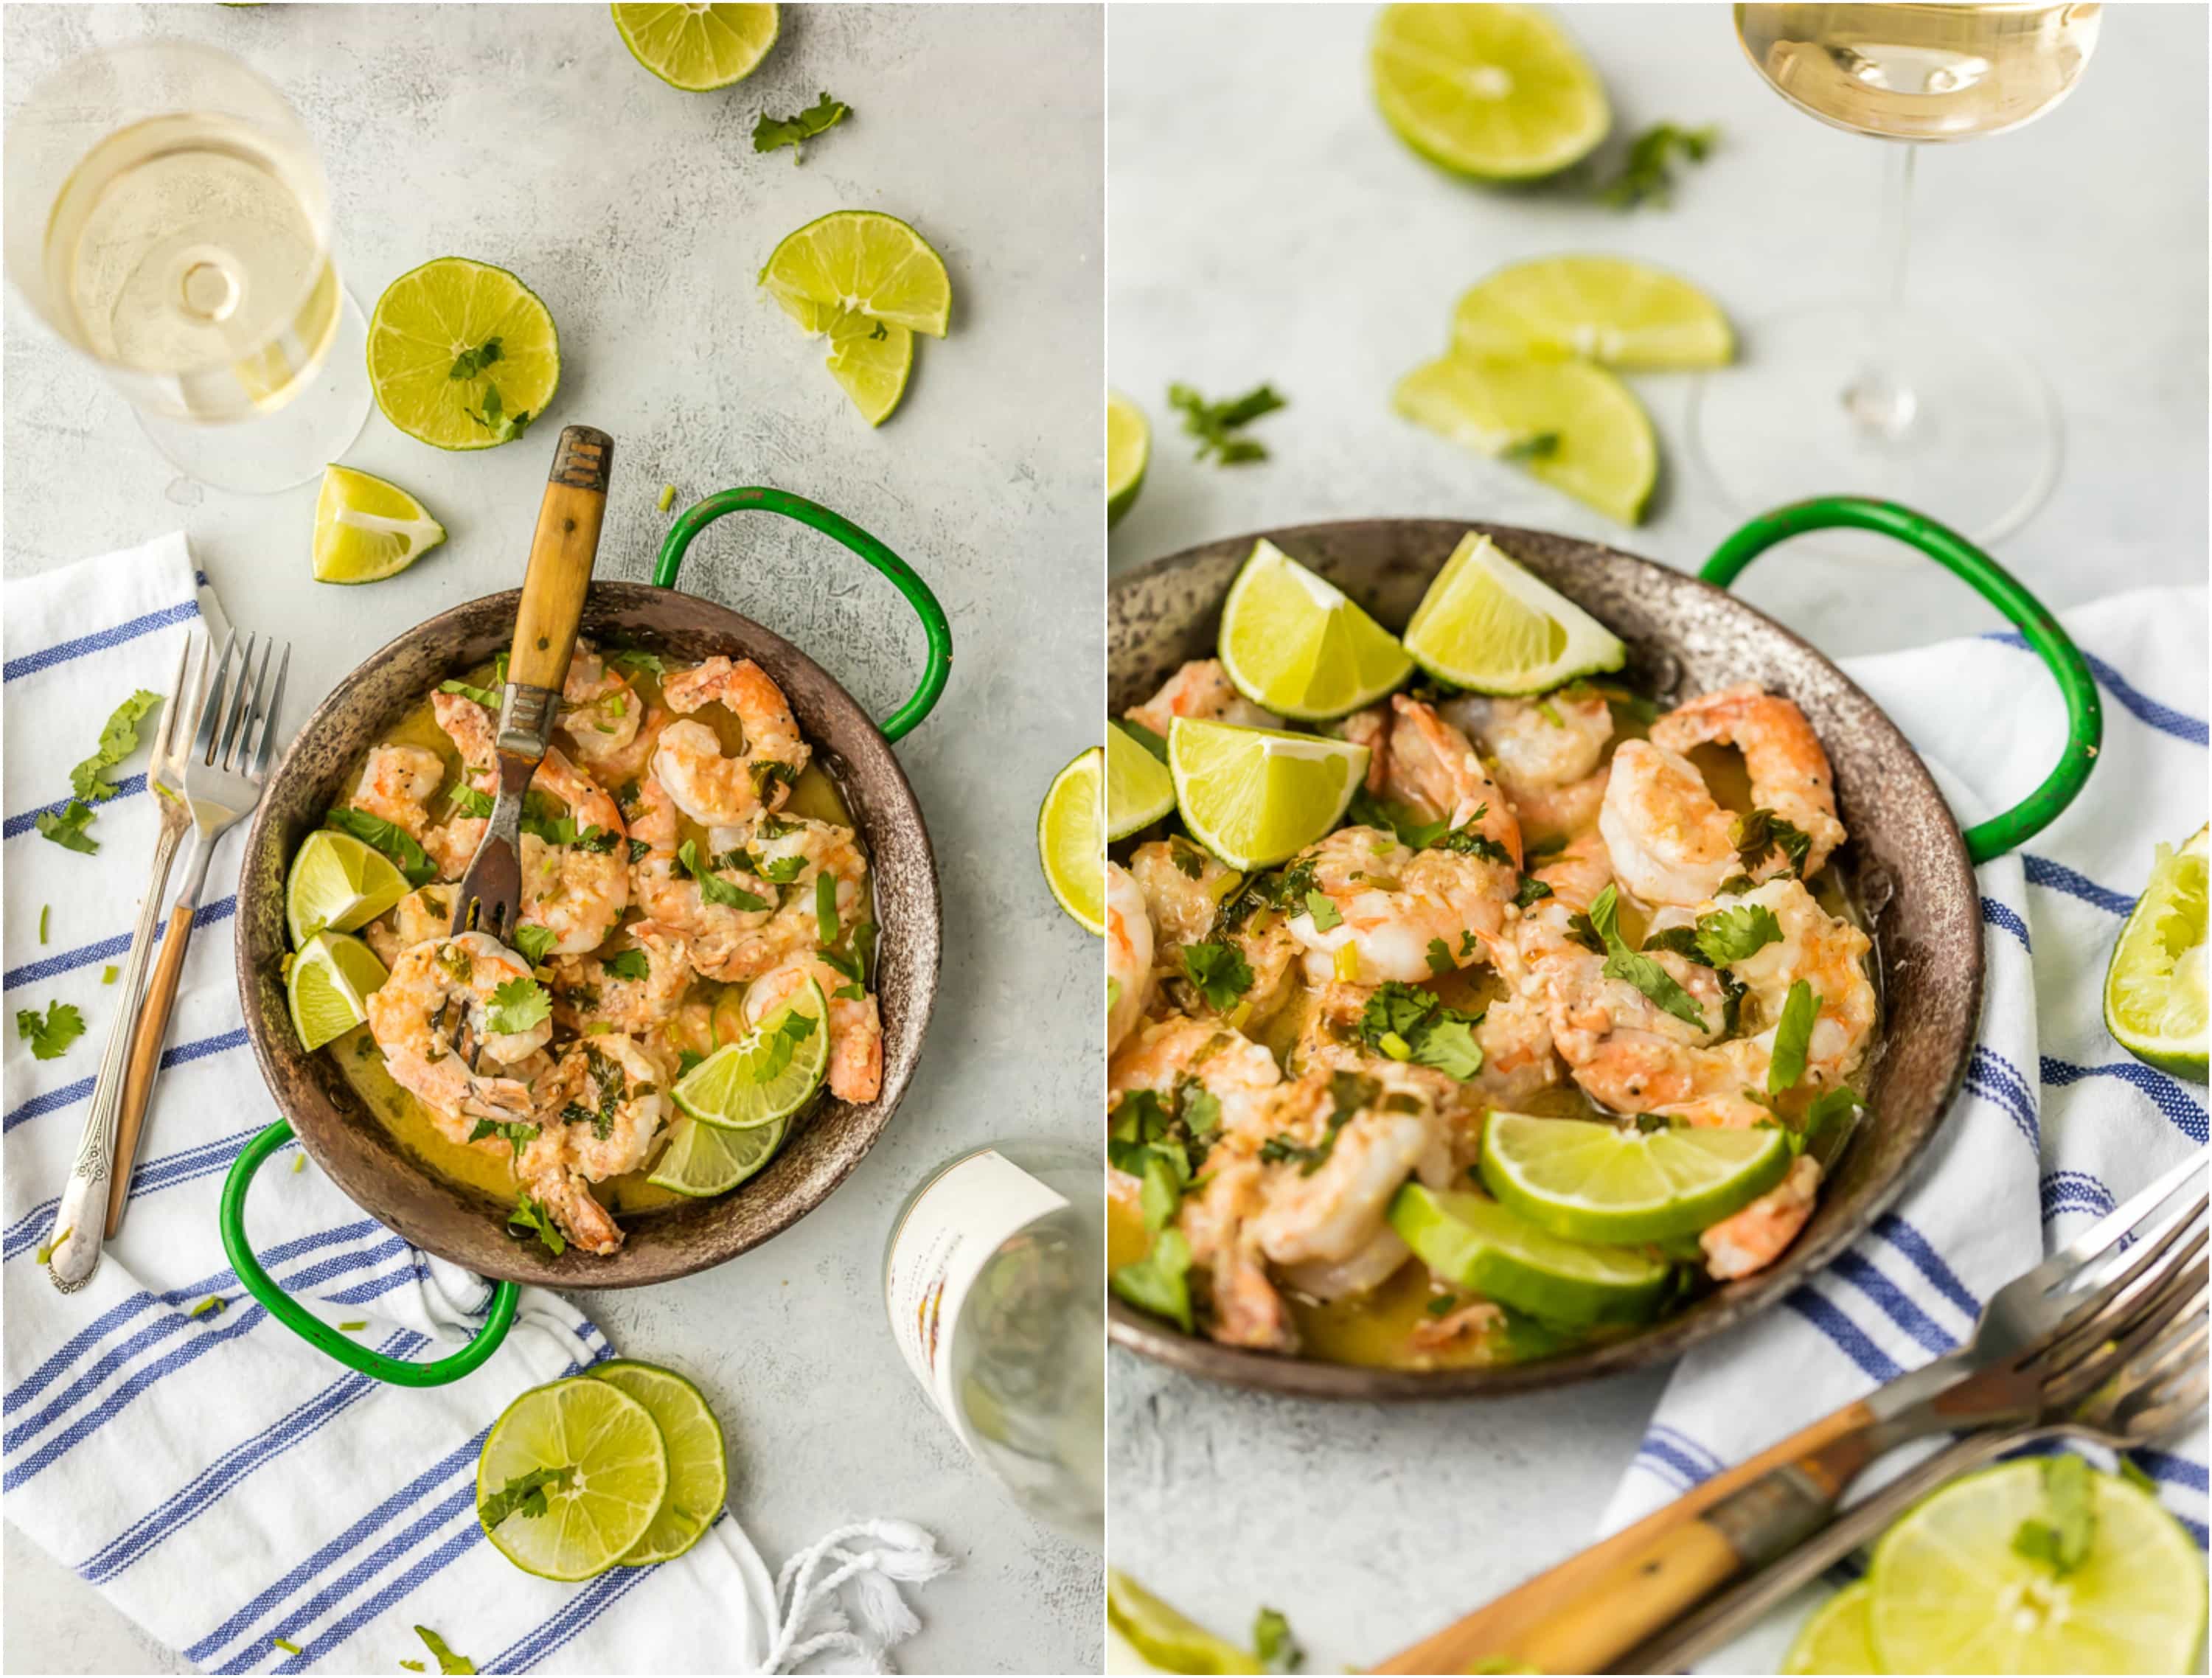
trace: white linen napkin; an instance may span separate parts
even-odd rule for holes
[[[216,611],[179,533],[6,586],[3,982],[8,1012],[74,1004],[87,1031],[60,1058],[39,1061],[19,1031],[6,1032],[0,1289],[6,1311],[0,1462],[6,1517],[167,1645],[211,1671],[385,1672],[428,1656],[414,1627],[426,1625],[483,1671],[783,1671],[812,1657],[872,1671],[917,1624],[899,1592],[950,1566],[921,1529],[892,1520],[843,1526],[793,1559],[776,1583],[728,1512],[684,1558],[570,1586],[521,1574],[485,1541],[474,1515],[474,1465],[485,1431],[515,1395],[613,1354],[598,1327],[556,1293],[526,1288],[508,1338],[485,1366],[454,1384],[420,1390],[388,1386],[337,1365],[266,1316],[227,1267],[215,1216],[224,1171],[247,1142],[277,1116],[247,1049],[232,969],[235,881],[243,825],[220,844],[190,951],[123,1231],[84,1290],[62,1296],[40,1266],[116,1004],[102,973],[125,958],[157,829],[139,757],[90,825],[97,856],[66,851],[36,831],[36,813],[66,802],[70,765],[91,752],[109,712],[136,688],[167,689],[187,634]],[[481,1279],[414,1249],[350,1204],[293,1146],[275,1155],[253,1183],[247,1223],[256,1252],[280,1283],[384,1354],[420,1361],[450,1352],[481,1319],[491,1290]]]
[[[2091,661],[2105,710],[2105,747],[2083,793],[2027,846],[1978,870],[1988,972],[1984,1011],[1961,1095],[1901,1200],[1843,1258],[1757,1319],[1691,1352],[1674,1371],[1602,1527],[1615,1531],[1717,1472],[1960,1342],[1992,1292],[2207,1140],[2206,1092],[2136,1062],[2103,1029],[2103,973],[2121,923],[2149,873],[2157,842],[2179,845],[2207,820],[2207,598],[2202,588],[2132,592],[2063,615],[2064,625]],[[1846,662],[1844,667],[1886,710],[1932,765],[1963,825],[2006,807],[2045,775],[2066,733],[2063,705],[2051,676],[2015,634],[2002,633]],[[2202,1546],[2206,1541],[2207,1445],[2202,1418],[2184,1439],[2132,1455]],[[1813,1596],[1808,1592],[1724,1655],[1717,1669],[1770,1672]]]

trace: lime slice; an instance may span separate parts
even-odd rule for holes
[[[404,878],[386,856],[353,836],[323,828],[310,834],[295,854],[288,878],[286,894],[287,925],[295,950],[318,932],[327,929],[343,933],[354,931],[398,903],[411,890]]]
[[[1522,180],[1552,174],[1577,161],[1605,138],[1611,119],[1602,85],[1566,33],[1540,10],[1520,5],[1397,4],[1383,9],[1370,50],[1376,97],[1385,120],[1401,140],[1430,161],[1456,173],[1488,180]]]
[[[831,373],[872,427],[880,425],[898,405],[907,385],[913,363],[913,335],[906,327],[853,312],[838,312],[829,329],[831,349],[826,362]]]
[[[342,933],[321,932],[309,937],[293,956],[286,985],[291,1018],[303,1049],[312,1052],[366,1020],[366,997],[382,987],[389,974],[363,941]]]
[[[1686,282],[1661,269],[1619,258],[1570,254],[1517,264],[1494,273],[1463,294],[1454,312],[1454,346],[1460,354],[1477,357],[1583,356],[1612,367],[1636,369],[1710,368],[1729,363],[1735,346],[1728,321],[1713,301]]]
[[[1791,1158],[1785,1135],[1778,1128],[1683,1128],[1644,1133],[1585,1120],[1539,1117],[1493,1110],[1486,1121],[1480,1157],[1481,1179],[1492,1195],[1534,1225],[1571,1240],[1620,1243],[1663,1242],[1698,1233],[1742,1208],[1783,1178]]]
[[[1148,463],[1151,441],[1149,423],[1142,410],[1117,392],[1109,391],[1106,429],[1108,515],[1109,527],[1132,507],[1139,493]]]
[[[1109,1628],[1122,1636],[1145,1662],[1161,1671],[1180,1674],[1255,1674],[1266,1669],[1255,1656],[1202,1627],[1115,1569],[1107,1570],[1107,1612]]]
[[[1413,663],[1398,641],[1340,590],[1262,539],[1258,541],[1231,586],[1223,610],[1218,647],[1226,674],[1241,692],[1267,709],[1290,718],[1316,721],[1345,715],[1395,690],[1411,672]]]
[[[758,283],[810,333],[829,330],[841,309],[942,338],[948,330],[952,291],[942,259],[915,229],[892,216],[872,211],[843,210],[824,216],[783,238],[761,271]]]
[[[610,9],[624,43],[640,64],[672,86],[685,91],[706,91],[730,85],[751,74],[777,41],[779,29],[778,7],[773,4],[615,3]]]
[[[493,1424],[480,1454],[477,1480],[477,1517],[495,1547],[526,1573],[556,1580],[578,1581],[603,1572],[629,1552],[653,1525],[669,1486],[668,1453],[659,1429],[645,1405],[611,1383],[576,1377],[534,1389],[516,1398]],[[507,1511],[495,1523],[486,1522],[487,1506],[502,1497],[515,1503],[534,1477],[542,1493],[542,1512],[532,1512],[537,1498]]]
[[[1546,692],[1578,676],[1620,669],[1626,660],[1626,646],[1601,623],[1515,562],[1484,535],[1468,532],[1424,595],[1403,637],[1408,653],[1426,672],[1455,686],[1496,695]]]
[[[771,1012],[744,1038],[720,1047],[674,1085],[672,1093],[680,1110],[708,1126],[727,1130],[745,1130],[776,1123],[796,1113],[812,1097],[823,1079],[829,1059],[826,1003],[817,982],[810,978],[787,1005]],[[797,1016],[814,1023],[796,1037],[789,1028]]]
[[[1670,1287],[1670,1268],[1665,1262],[1634,1248],[1590,1244],[1560,1237],[1525,1221],[1508,1208],[1470,1193],[1434,1193],[1417,1183],[1400,1189],[1390,1206],[1390,1222],[1407,1244],[1441,1280],[1556,1324],[1568,1326],[1644,1321],[1656,1312]]]
[[[667,1493],[654,1520],[637,1544],[621,1557],[622,1566],[641,1566],[672,1559],[692,1548],[723,1507],[727,1495],[726,1445],[722,1430],[701,1390],[682,1376],[649,1363],[617,1359],[598,1365],[588,1371],[590,1377],[613,1385],[644,1406],[660,1433],[667,1453]]]
[[[2179,1673],[2193,1669],[2207,1619],[2204,1557],[2185,1531],[2152,1495],[2114,1474],[2092,1476],[2094,1532],[2086,1559],[2062,1578],[2048,1562],[2016,1553],[2012,1543],[2023,1522],[2045,1516],[2044,1462],[2033,1458],[2012,1462],[1954,1482],[1927,1499],[1893,1526],[1876,1547],[1869,1576],[1868,1626],[1881,1671],[1890,1673],[2066,1674]]]
[[[2168,1073],[2201,1083],[2207,1081],[2208,1015],[2206,934],[2208,882],[2207,830],[2202,828],[2176,853],[2160,844],[2151,877],[2120,933],[2106,972],[2104,1003],[2106,1025],[2115,1040],[2137,1059]]]
[[[1063,768],[1052,782],[1038,814],[1037,840],[1041,861],[1049,888],[1065,911],[1087,930],[1103,936],[1104,927],[1104,751],[1095,746],[1081,753]]]
[[[1791,1645],[1780,1670],[1786,1676],[1793,1675],[1864,1675],[1877,1672],[1868,1631],[1866,1610],[1872,1590],[1865,1580],[1856,1581],[1832,1596],[1809,1617]]]
[[[1246,872],[1280,863],[1329,832],[1343,815],[1363,778],[1369,756],[1368,748],[1326,738],[1176,717],[1170,732],[1169,758],[1182,818],[1193,836],[1230,867]]]
[[[1481,358],[1451,354],[1419,368],[1401,380],[1393,396],[1400,414],[1477,453],[1506,460],[1626,526],[1638,523],[1656,478],[1657,453],[1650,423],[1634,395],[1615,376],[1584,361]]]
[[[460,451],[492,447],[517,435],[505,423],[540,416],[557,389],[561,368],[557,331],[546,306],[514,276],[504,270],[463,258],[446,256],[424,264],[391,283],[379,301],[369,326],[368,368],[378,405],[392,425],[412,437],[441,448]],[[485,355],[495,339],[499,353],[471,375],[452,377],[459,357]]]
[[[317,504],[313,556],[313,574],[318,581],[351,585],[378,581],[405,569],[421,555],[444,541],[447,532],[415,497],[395,484],[362,471],[333,464],[326,467]]]
[[[1104,747],[1107,815],[1106,838],[1115,843],[1143,830],[1171,812],[1176,805],[1173,776],[1163,763],[1118,725],[1109,722]]]
[[[679,1116],[670,1128],[669,1140],[658,1165],[647,1180],[653,1185],[695,1198],[708,1197],[729,1191],[763,1168],[779,1148],[787,1132],[788,1119],[745,1129],[732,1130],[701,1122],[687,1115]]]

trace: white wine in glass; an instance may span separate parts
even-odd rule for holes
[[[2017,347],[1984,333],[1978,323],[1911,306],[1905,296],[1911,182],[1920,146],[2002,134],[2049,112],[2073,89],[2097,42],[2103,9],[2096,4],[1737,4],[1734,14],[1742,48],[1755,69],[1790,104],[1830,125],[1887,142],[1888,183],[1882,217],[1869,247],[1870,295],[1808,307],[1749,326],[1742,368],[1702,381],[1692,401],[1694,453],[1727,502],[1743,514],[1816,495],[1855,493],[1906,503],[1986,542],[2014,531],[2039,507],[2057,476],[2061,436],[2057,410],[2039,371]],[[1831,550],[1887,553],[1844,538],[1822,538]]]
[[[242,65],[204,47],[147,41],[79,60],[60,71],[9,120],[7,256],[10,277],[57,331],[100,364],[161,452],[194,478],[223,488],[271,491],[313,478],[354,440],[368,406],[360,313],[342,289],[331,253],[328,194],[311,142],[281,95]]]

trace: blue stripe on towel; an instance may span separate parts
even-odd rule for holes
[[[1710,1471],[1702,1468],[1669,1442],[1647,1437],[1637,1452],[1638,1459],[1656,1470],[1664,1468],[1677,1475],[1685,1489],[1699,1483],[1710,1476]]]
[[[1666,1438],[1679,1450],[1695,1462],[1703,1464],[1698,1478],[1704,1478],[1718,1472],[1726,1466],[1721,1458],[1702,1443],[1681,1430],[1667,1425],[1654,1423],[1649,1427],[1647,1437]]]
[[[60,813],[72,799],[65,799],[6,818],[0,824],[0,838],[12,839],[33,830],[40,815]],[[141,795],[146,792],[146,775],[142,773],[115,781],[116,792],[110,799],[100,801],[94,809],[103,810],[111,806],[117,799]]]
[[[90,1098],[96,1080],[88,1077],[30,1098],[0,1118],[0,1135],[14,1129],[19,1124]],[[178,1045],[165,1051],[160,1064],[163,1070],[246,1046],[248,1040],[243,1027],[195,1042]]]
[[[2018,1069],[1984,1044],[1977,1044],[1972,1051],[1964,1079],[1966,1089],[2001,1107],[2032,1146],[2040,1150],[2039,1122],[2034,1091]]]
[[[200,612],[196,597],[102,629],[7,660],[0,667],[0,681],[11,682],[59,665],[199,617]]]
[[[126,933],[33,961],[0,975],[0,989],[12,989],[25,984],[39,982],[94,964],[113,962],[129,952],[132,936]],[[238,904],[234,895],[207,905],[195,912],[195,929],[232,918]],[[167,918],[157,921],[152,938],[157,945],[167,932]]]
[[[2043,1083],[2063,1087],[2091,1077],[2112,1077],[2130,1085],[2146,1095],[2156,1108],[2191,1141],[2201,1146],[2212,1138],[2212,1124],[2203,1106],[2186,1093],[2174,1079],[2134,1061],[2087,1067],[2043,1055],[2039,1067]]]
[[[2061,892],[2123,917],[2131,911],[2136,899],[2105,887],[2063,864],[2023,851],[2021,857],[2026,879],[2030,885]]]
[[[173,1155],[139,1162],[135,1168],[127,1196],[129,1200],[225,1170],[261,1129],[258,1127]],[[60,1200],[55,1195],[31,1210],[0,1235],[0,1261],[11,1260],[35,1249],[52,1228]]]
[[[1981,914],[1984,921],[2006,932],[2017,939],[2025,950],[2033,952],[2028,927],[2019,915],[2008,906],[1995,899],[1985,897],[1980,899]]]
[[[1934,1245],[1917,1229],[1893,1213],[1883,1213],[1874,1223],[1871,1232],[1885,1240],[1906,1258],[1936,1290],[1969,1319],[1978,1319],[1983,1305],[1974,1293],[1966,1286]]]
[[[2111,1191],[2093,1175],[2081,1171],[2059,1170],[2045,1175],[2039,1187],[2042,1216],[2046,1221],[2064,1212],[2082,1211],[2100,1217],[2115,1210],[2117,1203]]]
[[[601,1576],[537,1630],[496,1657],[483,1670],[494,1674],[523,1672],[555,1653],[584,1631],[618,1600],[665,1564],[656,1563],[641,1568],[617,1567]]]
[[[1832,1268],[1835,1274],[1856,1287],[1890,1317],[1896,1325],[1931,1354],[1941,1355],[1954,1349],[1958,1341],[1935,1322],[1896,1283],[1856,1250],[1846,1250],[1835,1260]]]
[[[1878,1383],[1887,1383],[1904,1371],[1835,1304],[1808,1286],[1801,1286],[1784,1298],[1784,1304],[1823,1333],[1863,1371]]]
[[[2164,704],[2139,691],[2110,664],[2084,649],[2081,654],[2100,684],[2105,687],[2123,707],[2146,724],[2172,736],[2199,746],[2208,745],[2208,723]],[[1991,631],[1983,638],[2020,648],[2027,648],[2026,640],[2018,631]]]

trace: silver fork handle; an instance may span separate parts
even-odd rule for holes
[[[71,1293],[84,1286],[97,1268],[101,1253],[115,1137],[114,1128],[125,1080],[125,1068],[142,1000],[142,992],[168,876],[184,829],[165,822],[158,836],[151,874],[121,978],[116,1013],[100,1064],[71,1173],[61,1196],[49,1241],[48,1275],[59,1291]]]

